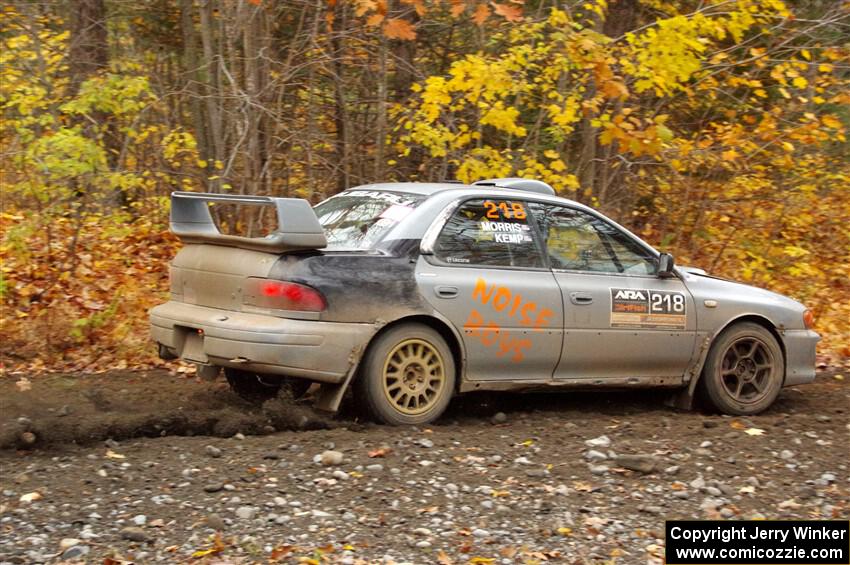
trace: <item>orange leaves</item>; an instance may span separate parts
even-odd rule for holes
[[[386,2],[383,0],[354,0],[355,10],[355,14],[357,17],[361,17],[370,12],[377,12],[382,15],[386,15]]]
[[[4,311],[10,313],[6,329],[9,333],[9,345],[20,357],[4,361],[8,370],[87,370],[157,364],[156,353],[147,338],[147,308],[165,298],[168,291],[168,262],[177,247],[159,220],[165,212],[149,202],[139,208],[143,213],[131,226],[126,214],[96,215],[76,220],[64,216],[6,215],[0,217],[0,233],[17,235],[19,243],[13,246],[8,238],[0,242],[0,260],[6,292],[2,295]]]
[[[476,6],[474,14],[473,13],[472,19],[477,26],[482,26],[489,17],[491,13],[489,6],[485,3],[481,3]]]
[[[491,15],[495,14],[512,23],[517,23],[523,21],[522,1],[512,0],[508,3],[486,2],[478,2],[472,12],[471,19],[476,25],[481,26],[485,24]],[[457,17],[466,10],[462,0],[454,0],[455,4],[452,9],[452,13],[453,17]]]
[[[397,15],[390,17],[386,0],[352,0],[355,7],[355,15],[362,18],[366,18],[366,25],[370,27],[377,27],[382,25],[382,31],[386,38],[409,41],[417,38],[414,24],[407,17],[406,11],[397,11]],[[449,12],[452,18],[460,18],[464,13],[468,13],[472,23],[482,27],[488,20],[494,14],[511,23],[518,23],[524,20],[522,6],[524,0],[511,0],[507,2],[490,2],[478,0],[450,0]],[[421,18],[428,16],[428,8],[423,0],[401,0],[401,5],[412,6],[417,16]],[[333,21],[333,15],[328,13],[329,21]]]
[[[833,129],[843,129],[843,123],[834,115],[829,114],[821,117],[820,119],[822,124],[827,127]]]
[[[416,37],[416,32],[412,24],[406,20],[399,18],[390,18],[384,23],[383,30],[384,35],[389,39],[410,40],[414,40]]]
[[[502,17],[509,22],[520,22],[523,18],[522,8],[520,6],[509,4],[502,4],[494,2],[491,2],[494,12]]]
[[[382,31],[386,38],[407,41],[416,40],[417,35],[414,24],[401,17],[387,17],[386,4],[383,0],[359,0],[356,14],[361,16],[373,11],[366,19],[366,24],[371,27],[376,27],[382,24]],[[508,22],[515,23],[523,21],[522,7],[511,3],[480,2],[476,3],[471,15],[472,22],[479,26],[483,26],[494,12]],[[457,18],[467,11],[467,3],[463,0],[452,0],[450,11],[452,17]],[[422,16],[426,14],[426,9],[422,1],[406,0],[406,3],[412,4],[418,15]]]
[[[371,27],[377,27],[384,21],[387,11],[387,5],[385,0],[356,0],[355,5],[355,14],[359,17],[369,14],[365,23]]]
[[[416,32],[413,24],[408,20],[398,17],[388,17],[388,8],[386,0],[354,0],[355,8],[355,15],[359,17],[366,17],[366,26],[375,27],[381,26],[381,30],[384,36],[391,39],[410,41],[416,39]],[[422,0],[403,0],[405,4],[413,6],[417,14],[422,15],[426,12]]]
[[[646,155],[658,155],[662,148],[664,141],[670,139],[672,133],[664,124],[660,116],[653,121],[643,120],[636,116],[624,114],[617,114],[613,118],[606,114],[599,119],[594,120],[594,124],[600,126],[602,130],[599,136],[600,143],[606,146],[618,141],[620,151],[630,153],[635,156]]]
[[[279,561],[285,558],[297,549],[293,545],[283,544],[285,545],[278,546],[273,549],[270,556],[270,561]]]
[[[368,26],[372,27],[376,27],[381,24],[384,19],[385,15],[378,13],[369,16],[366,22]]]
[[[722,158],[724,161],[731,162],[737,161],[740,156],[738,152],[735,148],[731,148],[722,152]]]
[[[629,94],[628,90],[625,84],[617,80],[611,80],[604,82],[601,86],[601,91],[608,99],[618,99],[625,100]]]
[[[419,17],[424,17],[427,13],[427,8],[426,8],[423,0],[401,0],[402,4],[413,6],[416,13]]]
[[[451,0],[451,4],[450,13],[453,18],[457,18],[466,11],[467,5],[466,0]]]

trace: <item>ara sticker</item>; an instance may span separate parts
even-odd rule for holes
[[[611,327],[658,329],[686,329],[686,302],[684,293],[676,291],[664,291],[645,289],[631,289],[611,288],[611,312],[610,323]]]

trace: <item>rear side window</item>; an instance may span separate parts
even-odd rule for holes
[[[529,224],[529,215],[523,201],[498,199],[474,199],[466,202],[459,207],[443,228],[435,244],[434,253],[436,258],[446,263],[457,264],[534,268],[543,267],[543,259],[532,229]]]
[[[419,203],[424,200],[424,196],[409,194],[379,191],[358,191],[339,194],[315,206],[314,210],[325,232],[329,249],[347,249],[360,250],[373,248],[390,229],[412,212]]]

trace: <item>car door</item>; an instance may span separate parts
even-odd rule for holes
[[[539,236],[531,226],[523,200],[500,198],[472,198],[459,203],[441,228],[432,245],[419,259],[416,275],[420,290],[433,307],[453,324],[463,339],[466,357],[465,371],[466,379],[484,381],[550,380],[559,358],[562,340],[563,312],[560,290],[553,274],[546,265]]]
[[[601,217],[578,208],[553,204],[531,203],[530,208],[545,244],[549,261],[561,292],[564,306],[564,328],[562,354],[554,375],[556,379],[617,379],[646,378],[677,379],[683,375],[694,353],[696,336],[695,306],[692,296],[679,278],[659,278],[656,274],[656,254],[633,237]]]

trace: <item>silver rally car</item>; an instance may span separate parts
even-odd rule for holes
[[[152,336],[164,358],[178,358],[197,363],[201,376],[214,377],[223,372],[236,393],[258,401],[279,394],[282,388],[298,396],[317,382],[316,407],[335,412],[350,385],[356,401],[380,422],[397,425],[430,423],[444,411],[454,394],[478,390],[522,390],[562,387],[656,387],[670,389],[676,405],[688,408],[698,392],[715,408],[727,414],[756,414],[771,405],[782,387],[813,381],[817,336],[811,314],[802,304],[778,294],[707,275],[703,270],[674,266],[673,256],[657,251],[624,228],[589,207],[556,196],[551,187],[539,181],[513,178],[481,181],[469,186],[456,183],[385,183],[349,189],[313,207],[302,199],[175,192],[172,196],[171,229],[185,243],[171,264],[171,299],[150,311]],[[210,214],[210,202],[265,205],[276,211],[278,228],[265,237],[251,238],[221,234]]]

